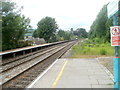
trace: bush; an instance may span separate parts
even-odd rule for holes
[[[94,42],[99,43],[102,41],[98,38],[94,38]]]
[[[102,47],[106,47],[106,45],[104,44],[99,45]]]
[[[107,51],[105,49],[101,49],[100,51],[100,55],[106,55],[107,53]]]
[[[73,51],[74,55],[72,57],[76,56],[75,57],[77,56],[84,55],[102,55],[113,56],[114,54],[114,47],[111,47],[110,43],[106,42],[107,43],[97,43],[93,42],[90,40],[86,40],[83,42],[81,42],[77,45],[73,46]],[[119,47],[119,51],[120,53],[120,49]],[[96,40],[98,40],[97,38]]]
[[[101,46],[98,44],[93,45],[96,47],[97,47]]]
[[[21,47],[31,46],[32,42],[33,41],[19,41],[17,44],[17,48],[23,48]]]

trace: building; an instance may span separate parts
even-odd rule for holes
[[[44,44],[45,42],[44,38],[36,38],[32,37],[33,33],[35,30],[36,29],[29,29],[25,35],[24,40],[26,41],[30,41],[30,44],[35,45]]]

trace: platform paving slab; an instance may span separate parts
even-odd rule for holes
[[[54,88],[113,88],[113,82],[112,80],[106,72],[102,67],[104,67],[96,60],[98,59],[59,59],[55,65],[41,78],[31,87],[34,88],[51,88],[54,82],[56,82],[56,85],[54,85]],[[60,73],[61,69],[63,68],[64,64],[67,60],[67,63],[63,70],[62,71],[60,76]],[[58,79],[57,81],[55,80]]]

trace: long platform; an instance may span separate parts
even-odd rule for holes
[[[45,47],[55,45],[63,43],[68,42],[67,40],[65,41],[61,41],[52,43],[40,44],[42,45],[29,46],[21,48],[14,49],[10,50],[5,50],[7,51],[0,52],[0,55],[3,55],[12,53],[16,53],[17,52],[29,50],[36,49],[43,47]]]
[[[103,66],[99,63],[97,59],[57,59],[53,65],[47,70],[28,86],[28,88],[114,88],[113,81],[110,77],[108,73],[107,74]]]

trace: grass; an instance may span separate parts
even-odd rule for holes
[[[73,54],[72,54],[71,58],[77,58],[86,57],[90,58],[91,57],[106,56],[114,56],[114,47],[110,45],[112,44],[108,43],[103,43],[93,42],[89,40],[85,40],[85,41],[81,43],[81,42],[77,45],[73,46],[72,49]]]

